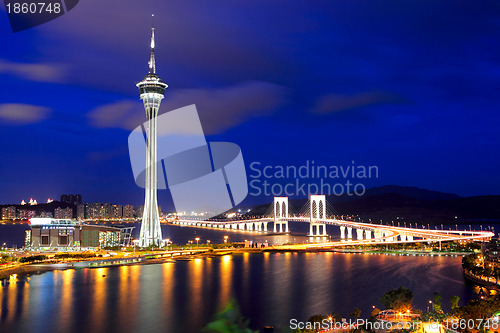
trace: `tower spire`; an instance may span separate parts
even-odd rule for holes
[[[154,14],[152,14],[152,27],[151,46],[151,50],[149,64],[149,73],[151,74],[155,74],[156,72],[155,59],[154,50],[155,46],[154,33]]]

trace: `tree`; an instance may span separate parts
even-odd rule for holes
[[[434,297],[433,298],[433,306],[434,312],[441,313],[442,311],[442,297],[439,293],[435,293]]]
[[[410,310],[413,302],[414,295],[412,291],[402,286],[397,289],[393,289],[384,294],[379,300],[380,303],[384,305],[388,309],[392,309],[399,312],[406,312],[406,310]]]
[[[357,308],[354,308],[352,313],[350,313],[350,316],[354,317],[357,320],[361,314],[361,310],[360,309],[356,307]]]
[[[450,299],[451,309],[453,310],[457,309],[459,306],[458,304],[460,300],[460,297],[455,295],[453,297],[452,295]]]
[[[375,307],[372,311],[371,315],[374,317],[376,317],[381,311],[380,309],[376,308]]]

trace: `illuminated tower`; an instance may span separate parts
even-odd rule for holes
[[[153,246],[162,246],[162,234],[160,226],[157,196],[157,116],[161,101],[164,97],[164,92],[168,85],[162,81],[156,73],[154,49],[155,48],[154,31],[154,26],[152,30],[150,59],[149,62],[149,72],[137,86],[140,92],[140,98],[143,102],[147,118],[146,133],[147,142],[146,145],[146,167],[145,190],[145,202],[139,242],[141,247]]]

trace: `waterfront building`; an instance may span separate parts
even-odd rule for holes
[[[25,240],[25,246],[32,250],[81,250],[120,246],[122,237],[122,232],[120,228],[97,225],[88,225],[69,219],[43,218],[31,218],[30,223],[31,229],[26,231]]]

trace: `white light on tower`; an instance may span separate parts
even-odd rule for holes
[[[162,245],[162,235],[159,217],[157,199],[157,124],[156,119],[161,101],[164,97],[164,92],[167,86],[156,73],[155,58],[155,45],[154,26],[152,29],[150,59],[148,63],[149,67],[149,72],[137,86],[140,92],[140,97],[143,101],[147,119],[146,132],[147,141],[146,146],[146,168],[145,199],[144,210],[140,234],[139,243],[142,247]]]

